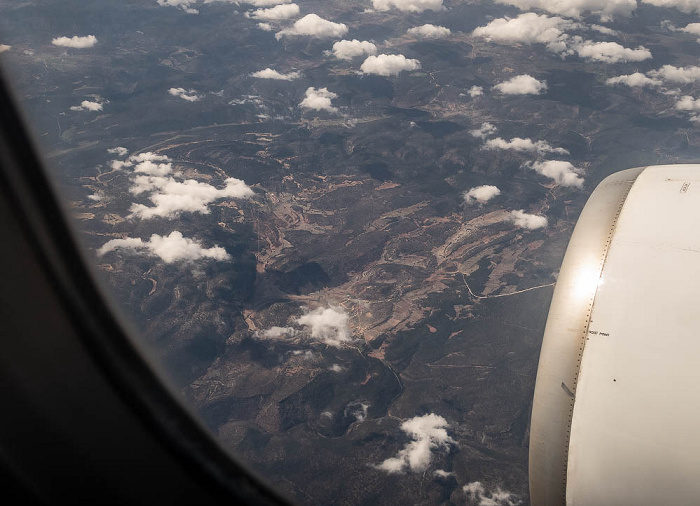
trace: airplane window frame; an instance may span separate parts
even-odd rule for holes
[[[45,281],[40,296],[54,298],[63,313],[55,317],[68,319],[75,338],[96,370],[121,400],[132,418],[136,418],[154,442],[164,448],[164,454],[170,456],[200,488],[210,492],[210,497],[199,497],[198,504],[241,504],[284,505],[289,503],[256,475],[221,448],[211,433],[207,431],[168,385],[154,360],[129,337],[129,326],[101,287],[69,221],[65,206],[58,197],[56,184],[49,175],[7,79],[7,69],[0,66],[0,202],[11,211],[0,220],[3,237],[12,244],[26,242],[36,260],[37,272],[30,274]],[[11,487],[42,502],[50,502],[30,469],[13,462],[8,447],[19,448],[38,457],[52,450],[31,445],[32,434],[17,427],[16,441],[8,443],[7,426],[9,421],[0,430],[0,468],[7,472],[0,482],[4,491]],[[17,284],[3,282],[0,292],[5,314],[16,320],[31,317],[31,308],[21,306],[12,294]],[[0,372],[0,399],[20,398],[26,393],[17,388]],[[76,480],[73,485],[67,484],[67,489],[75,493],[75,498],[95,496],[90,484]],[[21,354],[14,354],[15,344],[6,341],[2,348],[6,360],[23,361]],[[81,439],[80,428],[68,429],[68,438]],[[157,458],[151,455],[139,455],[134,457],[157,465]],[[44,339],[51,338],[51,321],[37,323],[48,327]],[[25,359],[19,366],[30,370],[35,365]],[[0,270],[17,269],[11,263],[3,262]],[[62,399],[39,399],[29,401],[57,403]],[[63,364],[68,375],[74,363]],[[184,484],[172,483],[173,489],[184,488]],[[108,429],[120,431],[117,422]],[[12,330],[13,321],[6,324]],[[182,495],[183,504],[188,496]],[[65,392],[66,397],[75,392]]]

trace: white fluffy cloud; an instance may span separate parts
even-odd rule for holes
[[[89,35],[87,36],[79,36],[67,37],[63,36],[52,39],[52,44],[57,46],[73,48],[89,48],[94,46],[98,42],[97,38],[93,35]]]
[[[443,0],[372,0],[372,3],[375,10],[382,11],[387,11],[393,8],[406,12],[420,13],[426,10],[438,11],[443,10]]]
[[[82,111],[84,110],[94,112],[101,111],[103,110],[103,106],[101,103],[93,101],[88,101],[86,100],[81,102],[80,106],[74,106],[70,107],[70,110],[77,111]]]
[[[316,14],[311,13],[296,21],[292,27],[288,29],[282,30],[275,35],[278,40],[286,36],[308,36],[321,38],[334,37],[343,37],[348,31],[348,27],[342,23],[336,23],[322,18]]]
[[[471,98],[474,98],[483,95],[483,87],[475,85],[474,85],[467,92]]]
[[[363,422],[367,417],[370,404],[366,403],[361,403],[355,402],[348,405],[345,409],[345,414],[353,416],[357,422]]]
[[[654,78],[659,78],[669,82],[680,84],[688,84],[700,81],[700,67],[696,66],[682,67],[677,67],[670,65],[664,65],[659,69],[648,72],[648,75]]]
[[[529,10],[536,9],[573,18],[579,18],[585,13],[589,13],[599,15],[603,20],[608,20],[618,15],[628,16],[637,8],[637,0],[523,0],[496,0],[498,3],[510,5],[517,7],[522,10]],[[646,1],[665,1],[663,0],[643,0]]]
[[[125,162],[116,161],[123,167],[134,165],[133,171],[134,175],[131,179],[130,193],[134,195],[147,194],[152,206],[133,203],[130,208],[130,218],[152,219],[156,217],[173,218],[185,212],[208,214],[210,204],[217,200],[225,198],[247,198],[253,195],[253,191],[241,180],[234,178],[227,178],[224,182],[225,186],[219,189],[207,183],[203,183],[192,179],[183,179],[179,173],[172,173],[172,163],[168,157],[149,152],[133,155]]]
[[[470,134],[474,137],[484,139],[489,136],[494,134],[497,132],[497,128],[493,124],[486,122],[481,125],[479,129],[470,130]]]
[[[259,9],[255,11],[250,15],[252,18],[264,21],[276,21],[289,19],[295,17],[300,13],[300,9],[298,5],[293,3],[277,5],[273,7],[264,9]]]
[[[481,185],[483,186],[474,187],[467,191],[463,192],[463,197],[466,204],[472,204],[476,203],[483,204],[502,193],[498,187],[491,185]]]
[[[677,110],[686,111],[700,111],[700,99],[695,99],[690,96],[682,96],[677,102],[675,106]]]
[[[470,505],[481,506],[516,506],[521,503],[520,499],[515,495],[498,488],[494,491],[487,491],[481,482],[472,482],[463,486],[462,489],[467,496]]]
[[[332,49],[332,54],[337,58],[345,60],[350,60],[357,56],[368,55],[375,55],[377,52],[377,48],[374,43],[367,41],[360,41],[356,39],[351,40],[342,40],[334,43]]]
[[[503,94],[512,95],[529,95],[527,94],[537,95],[547,90],[547,85],[546,81],[539,81],[533,77],[525,74],[516,76],[508,80],[494,86],[495,90]]]
[[[199,10],[191,6],[196,5],[196,0],[157,0],[158,5],[163,6],[180,8],[185,12],[189,14],[198,14]],[[204,3],[212,3],[206,1]]]
[[[613,86],[620,84],[632,87],[653,87],[660,86],[664,83],[661,80],[648,77],[642,73],[636,72],[636,73],[614,77],[606,80],[606,85]]]
[[[194,261],[203,259],[226,260],[231,258],[224,248],[217,246],[206,248],[199,242],[193,239],[183,237],[182,233],[174,230],[169,236],[162,236],[154,234],[146,242],[140,238],[111,239],[96,251],[99,256],[119,249],[131,251],[137,254],[149,256],[158,257],[166,263],[171,263],[179,261]]]
[[[402,55],[397,55],[381,54],[367,57],[360,67],[361,71],[366,74],[374,74],[384,76],[398,75],[402,71],[408,71],[420,69],[421,65],[418,59],[409,59]]]
[[[256,337],[275,340],[278,339],[293,337],[299,332],[292,327],[284,327],[274,326],[261,332],[256,332]]]
[[[580,57],[593,61],[597,61],[607,63],[630,62],[637,62],[652,59],[652,54],[647,48],[640,46],[635,49],[627,48],[615,42],[594,42],[589,40],[576,45],[574,49]]]
[[[159,176],[159,177],[167,175],[172,172],[172,163],[157,163],[153,161],[149,160],[143,160],[135,166],[134,171],[135,173],[144,174],[152,176]]]
[[[155,217],[174,218],[185,212],[210,214],[209,204],[224,198],[247,198],[253,195],[253,191],[242,180],[234,178],[228,178],[224,180],[225,187],[219,189],[209,184],[190,179],[186,180],[178,180],[172,176],[138,175],[132,179],[131,194],[138,195],[149,192],[148,198],[154,206],[133,203],[130,209],[130,218],[150,219]]]
[[[678,31],[679,31],[692,34],[697,36],[700,37],[700,23],[691,23],[686,26],[682,28],[678,29]],[[698,42],[700,43],[700,38],[698,38]]]
[[[284,4],[292,3],[292,0],[246,0],[240,3],[246,3],[258,7],[265,7],[277,5]]]
[[[290,81],[300,77],[300,73],[295,71],[285,74],[279,72],[270,68],[266,68],[266,69],[255,72],[251,74],[251,77],[263,79],[281,80]]]
[[[114,154],[121,157],[125,156],[128,154],[128,150],[126,148],[122,147],[114,147],[116,148],[111,148],[107,149],[107,153],[112,154]]]
[[[197,94],[195,90],[187,90],[183,88],[179,87],[173,87],[168,90],[168,93],[173,96],[178,97],[184,100],[191,102],[199,101],[202,97]]]
[[[327,308],[321,307],[308,312],[300,317],[295,322],[300,325],[304,326],[312,339],[318,340],[328,345],[336,347],[352,342],[352,338],[348,326],[348,316],[342,307],[331,306]]]
[[[473,36],[504,44],[527,44],[540,43],[545,45],[547,49],[564,57],[577,53],[579,57],[594,61],[612,63],[634,61],[641,61],[652,58],[651,52],[642,46],[635,49],[627,48],[615,42],[595,42],[591,40],[584,40],[580,35],[570,36],[565,30],[581,30],[589,28],[579,23],[559,17],[552,17],[530,13],[524,13],[515,18],[499,18],[492,21],[485,26],[476,28],[473,32]],[[595,31],[600,31],[602,27],[598,27]]]
[[[620,35],[616,31],[608,27],[596,24],[590,24],[590,29],[602,34],[615,36]]]
[[[567,50],[567,41],[569,37],[563,30],[576,28],[580,25],[575,22],[558,17],[551,17],[534,13],[525,13],[513,18],[499,18],[492,21],[485,26],[476,28],[473,32],[474,36],[501,43],[510,44],[514,43],[529,44],[538,43],[545,44],[549,50],[559,53]]]
[[[337,98],[337,94],[328,90],[327,88],[323,88],[317,89],[313,87],[309,87],[305,93],[305,97],[299,105],[303,109],[319,111],[325,110],[330,113],[337,113],[338,109],[332,105],[332,99]]]
[[[433,457],[433,452],[441,449],[449,451],[450,446],[455,441],[448,435],[447,430],[450,426],[444,418],[433,413],[417,416],[402,423],[401,430],[413,439],[395,457],[387,459],[376,467],[391,474],[409,472],[423,472],[428,468]]]
[[[443,38],[447,37],[451,35],[451,30],[445,27],[433,25],[434,24],[424,24],[424,25],[412,28],[407,31],[407,34],[412,36],[425,38],[428,39],[436,39]]]
[[[659,7],[676,8],[682,12],[687,14],[694,13],[700,13],[700,3],[696,0],[641,0],[643,3],[653,5]]]
[[[547,217],[526,213],[522,210],[515,210],[510,212],[510,220],[518,227],[530,230],[546,227],[548,222]]]
[[[565,161],[549,160],[547,161],[537,162],[531,163],[526,165],[538,173],[553,180],[558,184],[565,187],[574,187],[581,188],[585,180],[579,175],[579,171],[572,163]]]
[[[129,157],[129,160],[133,162],[138,163],[146,161],[157,162],[169,162],[172,160],[166,155],[162,155],[152,152],[143,152],[141,153],[135,154]]]
[[[562,148],[555,148],[545,141],[534,141],[528,138],[522,138],[516,137],[508,141],[500,137],[486,141],[483,149],[492,150],[511,150],[519,152],[537,152],[542,154],[546,153],[569,154],[569,152]]]

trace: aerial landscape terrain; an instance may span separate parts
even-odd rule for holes
[[[177,389],[227,450],[295,503],[306,505],[527,505],[529,420],[541,340],[558,271],[575,223],[591,191],[608,175],[626,168],[656,164],[700,162],[700,4],[691,0],[141,0],[83,2],[75,0],[0,0],[0,66],[12,85],[94,270],[140,340],[158,354]]]

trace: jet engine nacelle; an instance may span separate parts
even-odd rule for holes
[[[530,490],[532,506],[568,505],[585,506],[700,504],[700,259],[700,165],[666,165],[625,170],[607,177],[594,191],[579,218],[566,253],[554,293],[545,330],[536,383],[530,433]]]

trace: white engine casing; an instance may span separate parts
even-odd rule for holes
[[[530,491],[532,506],[564,505],[587,506],[700,504],[700,401],[697,391],[700,381],[700,165],[668,165],[625,170],[606,178],[593,192],[578,221],[564,259],[550,309],[539,363],[530,432]]]

